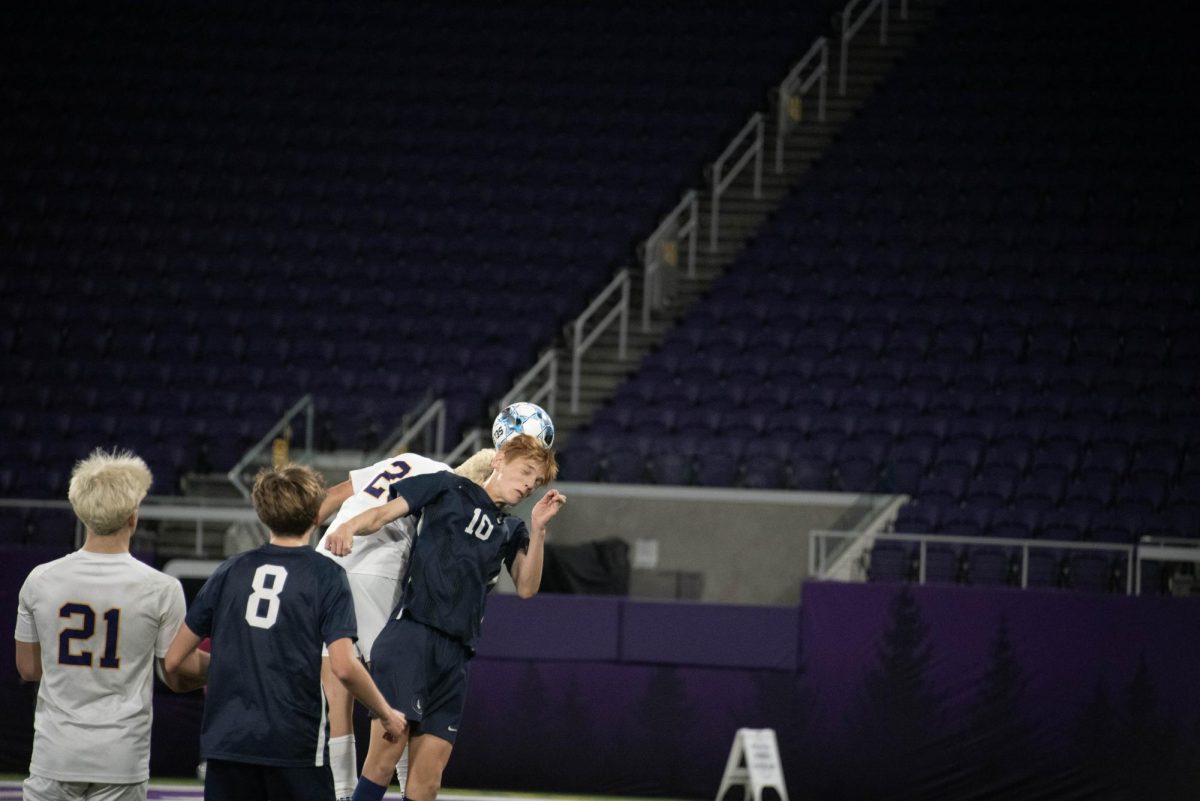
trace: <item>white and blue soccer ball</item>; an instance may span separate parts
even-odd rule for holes
[[[536,404],[528,402],[518,402],[505,407],[494,420],[492,428],[492,439],[495,448],[500,448],[502,444],[512,437],[521,434],[532,436],[547,448],[552,447],[555,431],[553,421],[548,413]]]

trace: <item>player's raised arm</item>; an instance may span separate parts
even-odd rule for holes
[[[530,537],[528,549],[517,554],[512,564],[511,573],[518,596],[524,599],[534,597],[540,587],[544,562],[544,549],[547,524],[558,512],[566,502],[566,496],[555,489],[551,489],[532,507]]]
[[[317,518],[319,523],[323,523],[333,515],[342,505],[347,500],[353,495],[354,491],[351,480],[346,480],[330,488],[327,492],[320,507]]]
[[[347,521],[328,535],[325,547],[336,556],[343,556],[351,553],[354,536],[361,536],[373,533],[389,523],[406,516],[410,510],[407,501],[402,497],[398,496],[385,504],[365,511]]]

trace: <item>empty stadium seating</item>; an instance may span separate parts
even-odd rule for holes
[[[913,496],[896,521],[896,531],[1133,543],[1143,534],[1200,537],[1194,516],[1196,484],[1187,472],[1200,453],[1195,397],[1200,396],[1200,362],[1195,360],[1200,287],[1193,274],[1200,243],[1194,154],[1171,109],[1186,106],[1192,79],[1181,50],[1155,47],[1154,22],[1079,4],[973,2],[949,4],[926,39],[897,67],[864,111],[681,325],[598,417],[593,429],[623,417],[623,408],[671,394],[676,422],[695,404],[725,425],[746,419],[784,446],[773,463],[746,454],[733,485],[902,492]],[[1041,554],[1030,567],[1031,583],[1102,590],[1125,586],[1124,568],[1096,552]],[[929,580],[1010,582],[1012,554],[985,544],[929,554]],[[871,564],[872,576],[908,577],[906,556],[890,545]],[[1145,44],[1128,50],[1153,57],[1109,57],[1103,43],[1117,37]],[[715,384],[723,389],[702,400],[697,387]]]
[[[128,445],[151,456],[159,494],[174,491],[181,471],[226,468],[305,392],[315,395],[324,445],[371,449],[426,395],[448,400],[450,434],[473,425],[607,280],[687,183],[813,38],[831,4],[762,3],[749,10],[714,2],[639,6],[607,1],[583,6],[540,3],[290,4],[286,6],[112,8],[77,2],[14,11],[0,36],[6,59],[0,82],[7,124],[0,138],[0,277],[5,325],[0,350],[6,372],[0,407],[13,426],[5,432],[2,466],[27,477],[32,469],[64,469],[95,445]],[[62,495],[63,485],[23,480],[9,491],[31,496]]]

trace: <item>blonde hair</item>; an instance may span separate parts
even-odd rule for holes
[[[486,448],[480,450],[466,460],[453,471],[457,475],[464,477],[478,484],[482,484],[492,472],[492,461],[496,453],[495,449]]]
[[[545,447],[538,439],[528,435],[521,434],[512,437],[503,443],[499,451],[507,463],[522,459],[528,459],[541,468],[543,484],[547,484],[556,478],[558,470],[554,449]]]
[[[108,452],[98,448],[86,458],[75,464],[69,481],[68,498],[77,517],[89,531],[100,536],[112,535],[126,526],[129,520],[138,510],[152,483],[152,474],[144,460],[127,450]]]
[[[256,514],[272,533],[281,536],[296,537],[305,535],[314,525],[326,492],[323,477],[309,466],[290,463],[276,468],[264,468],[257,474],[251,497]]]

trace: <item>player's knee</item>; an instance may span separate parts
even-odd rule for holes
[[[435,799],[440,791],[441,785],[441,776],[425,776],[415,783],[415,788],[411,775],[406,789],[406,793],[410,798],[419,799]],[[418,794],[414,795],[415,790]]]

